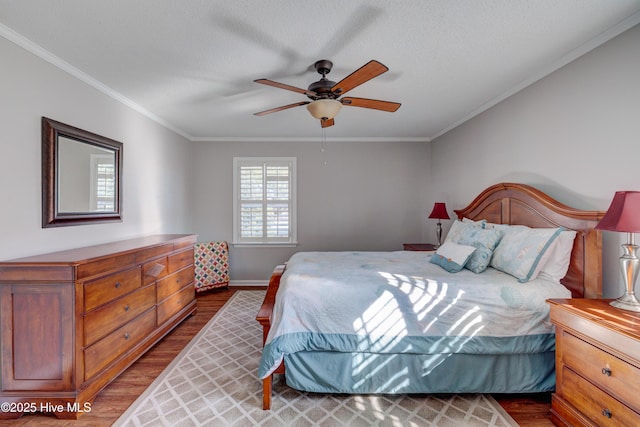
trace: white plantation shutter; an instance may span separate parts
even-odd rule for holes
[[[90,200],[91,210],[102,212],[111,212],[115,211],[116,190],[115,169],[114,159],[112,155],[90,154],[90,191]]]
[[[296,158],[234,158],[234,244],[296,244],[295,221],[295,184]]]

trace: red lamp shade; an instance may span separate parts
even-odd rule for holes
[[[612,231],[636,233],[640,232],[640,191],[618,191],[615,194],[610,206],[605,215],[595,228],[598,229]]]
[[[446,209],[446,204],[442,202],[436,202],[431,213],[428,217],[428,218],[437,219],[450,219]]]

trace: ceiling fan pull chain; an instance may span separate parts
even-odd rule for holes
[[[327,149],[326,148],[326,130],[325,128],[321,128],[321,148],[320,150],[323,155],[323,166],[327,166],[326,153]]]

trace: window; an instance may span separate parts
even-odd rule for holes
[[[235,157],[233,161],[234,177],[233,182],[234,204],[234,244],[296,244],[296,158],[291,157],[281,158],[259,158]]]
[[[90,154],[90,168],[91,180],[90,197],[91,211],[106,212],[111,212],[115,211],[116,190],[115,185],[115,166],[113,155],[94,154]]]

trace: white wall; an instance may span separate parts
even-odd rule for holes
[[[191,194],[190,146],[186,140],[54,66],[0,36],[0,140],[0,260],[95,244],[156,233],[193,232],[189,222]],[[41,224],[41,131],[40,122],[42,115],[47,117],[123,142],[123,222],[42,229]]]
[[[442,198],[455,206],[463,206],[483,189],[492,184],[505,181],[531,184],[566,204],[581,209],[606,210],[616,190],[640,190],[640,26],[636,26],[596,49],[432,142],[431,161],[431,178],[436,197]],[[623,293],[618,261],[622,251],[618,245],[626,239],[617,233],[603,232],[604,293],[606,297],[617,297]]]
[[[329,142],[323,154],[320,142],[288,142],[276,143],[255,142],[193,143],[195,207],[194,212],[194,225],[199,234],[199,241],[232,240],[232,160],[234,156],[297,156],[298,192],[298,246],[294,248],[230,248],[231,280],[267,280],[276,265],[284,262],[296,251],[335,250],[402,250],[402,242],[424,241],[429,193],[429,144],[422,142]]]

